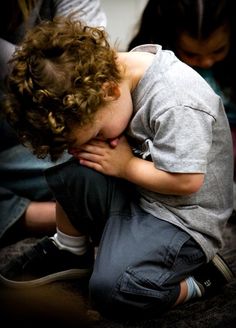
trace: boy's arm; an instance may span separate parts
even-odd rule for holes
[[[204,180],[204,174],[198,173],[170,173],[156,168],[153,163],[139,158],[135,157],[128,143],[124,137],[121,137],[116,145],[110,146],[110,144],[106,142],[98,140],[93,140],[85,145],[82,146],[80,150],[74,152],[73,155],[79,160],[81,164],[105,174],[114,176],[125,179],[139,186],[158,193],[176,195],[187,195],[198,191],[202,185]]]
[[[198,173],[171,173],[155,168],[153,163],[136,157],[133,157],[128,163],[125,172],[124,178],[129,181],[151,191],[156,192],[163,194],[182,195],[187,195],[198,191],[202,185],[204,181],[204,174]]]

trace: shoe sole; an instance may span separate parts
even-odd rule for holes
[[[220,257],[217,253],[213,259],[212,258],[212,263],[218,268],[224,277],[227,282],[233,281],[231,280],[234,279],[235,275],[234,274],[230,269],[228,266],[221,257]]]
[[[0,283],[8,287],[18,288],[35,287],[36,287],[48,284],[54,282],[63,280],[67,280],[78,279],[86,277],[91,273],[91,269],[72,269],[70,270],[58,272],[41,278],[27,281],[15,281],[8,279],[1,275],[0,276]]]

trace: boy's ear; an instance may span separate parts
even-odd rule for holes
[[[114,82],[105,82],[102,87],[104,95],[104,100],[106,101],[110,101],[118,99],[120,96],[120,89],[118,85]]]

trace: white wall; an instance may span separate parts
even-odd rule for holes
[[[105,12],[107,16],[107,30],[110,37],[110,41],[112,45],[116,45],[119,51],[126,51],[130,40],[131,40],[135,33],[137,29],[139,20],[142,13],[143,9],[147,2],[147,0],[101,0],[101,5]]]

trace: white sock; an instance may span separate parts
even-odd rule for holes
[[[203,296],[203,293],[200,288],[196,280],[191,276],[187,278],[186,277],[185,281],[187,285],[188,291],[186,298],[184,302],[186,302],[191,299],[194,298],[199,298]]]
[[[62,232],[58,229],[57,228],[57,233],[55,233],[53,237],[50,238],[55,242],[56,246],[60,249],[67,250],[77,255],[81,255],[85,254],[88,248],[88,237],[86,236],[81,236],[77,237],[68,235]]]

